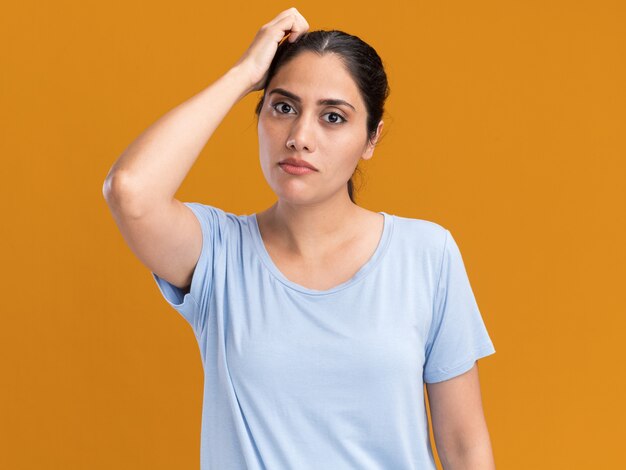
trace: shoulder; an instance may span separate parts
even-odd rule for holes
[[[216,206],[199,202],[184,202],[185,205],[189,207],[199,220],[204,225],[221,229],[228,229],[237,227],[247,222],[248,216],[246,215],[239,215],[225,210]]]
[[[442,225],[434,221],[418,218],[414,218],[394,215],[394,236],[402,243],[410,244],[412,246],[419,246],[426,249],[442,252],[448,233],[448,229]]]
[[[185,202],[184,204],[194,213],[200,224],[203,235],[203,240],[207,242],[207,246],[213,246],[215,250],[225,249],[225,252],[238,249],[244,240],[250,236],[250,230],[247,225],[251,223],[251,218],[247,215],[240,215],[209,204],[197,202]]]

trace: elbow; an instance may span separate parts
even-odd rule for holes
[[[122,196],[122,194],[127,195],[129,191],[129,188],[133,186],[130,184],[128,175],[121,173],[122,172],[111,171],[105,179],[102,188],[102,192],[107,203],[118,201]]]
[[[105,179],[102,188],[102,193],[105,200],[111,209],[117,212],[121,212],[132,217],[138,217],[143,213],[141,206],[138,202],[136,186],[135,187],[130,176],[121,172],[110,172]]]

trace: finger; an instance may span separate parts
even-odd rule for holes
[[[294,42],[307,31],[309,30],[309,25],[305,18],[298,12],[296,14],[295,22],[292,28],[292,33],[289,38],[290,42]]]
[[[302,29],[296,30],[292,29],[292,31],[290,35],[289,36],[289,42],[293,43],[297,41],[297,39],[305,33],[308,29],[309,28],[304,28]]]
[[[294,15],[299,15],[299,13],[295,7],[282,11],[281,13],[280,13],[273,19],[269,22],[266,24],[269,26],[277,25],[279,23],[285,18]]]
[[[309,25],[307,21],[300,15],[299,14],[297,25],[294,30],[292,29],[295,33],[296,34],[291,34],[290,41],[294,42],[301,36],[306,32],[309,30]]]
[[[285,33],[289,33],[289,42],[293,43],[305,32],[309,29],[309,26],[305,19],[299,14],[295,15],[288,16],[284,18],[275,25],[282,29]]]

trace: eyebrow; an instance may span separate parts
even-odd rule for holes
[[[344,100],[338,99],[321,99],[316,103],[319,105],[345,105],[351,108],[355,111],[357,110],[351,104]],[[283,95],[301,104],[301,98],[294,94],[284,89],[280,88],[276,88],[270,91],[269,95],[276,93]]]

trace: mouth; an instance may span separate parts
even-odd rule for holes
[[[287,158],[282,160],[278,163],[281,167],[285,166],[308,169],[314,171],[319,171],[313,165],[308,162],[304,160],[293,158]]]
[[[310,173],[315,173],[317,170],[304,166],[293,165],[288,163],[279,163],[279,166],[283,172],[292,175],[302,175]]]

